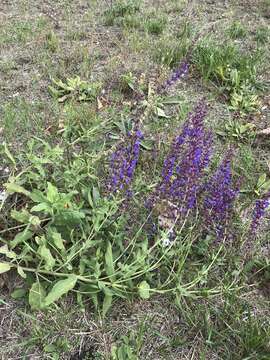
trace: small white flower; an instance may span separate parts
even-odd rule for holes
[[[164,238],[162,243],[163,247],[167,247],[171,245],[171,242],[169,238],[167,237],[168,238]]]
[[[6,199],[7,195],[8,194],[4,191],[0,191],[0,201],[2,202]]]

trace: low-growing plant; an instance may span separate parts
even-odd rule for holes
[[[109,9],[106,10],[104,14],[105,18],[105,25],[110,26],[114,25],[115,21],[122,17],[122,19],[126,16],[131,16],[138,12],[140,8],[140,5],[138,1],[133,1],[127,0],[129,1],[118,1],[112,5]]]
[[[141,19],[137,16],[134,14],[130,15],[126,15],[122,18],[119,19],[119,21],[115,21],[116,25],[120,25],[124,27],[124,28],[131,29],[140,29],[141,27]]]
[[[150,18],[145,20],[145,28],[148,33],[152,34],[157,35],[161,34],[164,30],[166,25],[166,19],[162,17],[157,17],[153,18]]]
[[[160,183],[147,200],[145,210],[138,207],[143,199],[131,189],[141,155],[141,144],[143,136],[139,129],[129,132],[123,142],[117,146],[110,159],[110,170],[106,189],[101,192],[98,186],[97,166],[92,166],[92,173],[78,181],[78,171],[70,165],[76,160],[76,153],[70,153],[66,165],[65,154],[59,147],[53,148],[45,144],[48,150],[47,156],[50,160],[44,161],[32,152],[28,157],[29,163],[28,169],[9,179],[5,186],[9,196],[18,198],[9,216],[21,225],[13,224],[1,232],[1,254],[0,273],[15,270],[26,281],[25,288],[30,306],[35,310],[48,308],[61,297],[72,290],[80,303],[83,297],[89,297],[95,306],[105,315],[115,298],[132,298],[137,295],[144,299],[150,298],[152,294],[170,292],[179,298],[206,294],[210,296],[220,291],[218,286],[210,289],[202,285],[215,264],[222,247],[214,247],[202,264],[198,265],[198,260],[190,255],[194,245],[202,235],[198,220],[202,218],[212,239],[228,237],[227,230],[230,225],[237,191],[234,186],[231,171],[231,160],[229,155],[223,160],[214,174],[205,184],[205,171],[210,160],[211,148],[211,134],[204,127],[202,122],[206,114],[205,106],[201,104],[196,109],[194,114],[190,114],[181,134],[177,136],[164,162]],[[256,212],[254,218],[257,228],[263,215]],[[208,191],[205,200],[200,200],[202,186]],[[73,183],[67,180],[67,171],[77,180]],[[126,229],[131,216],[134,224]],[[97,164],[94,154],[90,162]],[[216,216],[211,218],[211,207]],[[195,215],[194,210],[203,211]],[[122,206],[127,210],[121,211]]]
[[[138,360],[138,358],[134,352],[130,339],[126,336],[124,336],[123,335],[121,344],[117,346],[113,346],[111,353],[111,360]]]
[[[262,15],[266,18],[270,18],[270,0],[262,0],[262,1],[259,5],[259,9]]]
[[[254,191],[255,195],[260,197],[266,194],[270,191],[270,181],[268,177],[267,178],[267,174],[263,173],[259,178],[255,186]]]
[[[69,99],[73,99],[79,101],[94,101],[98,95],[101,89],[101,84],[98,82],[89,83],[85,81],[81,80],[79,76],[72,78],[68,78],[65,83],[61,80],[52,79],[54,86],[49,86],[49,90],[52,95],[57,98],[58,102],[64,102]]]
[[[236,21],[231,24],[227,31],[229,35],[232,39],[242,38],[246,36],[247,32],[246,28],[240,23],[242,22]]]
[[[270,32],[269,27],[265,26],[261,26],[256,29],[255,38],[258,44],[266,44],[269,40]]]
[[[225,90],[228,95],[229,100],[231,104],[231,109],[243,113],[253,112],[258,107],[259,103],[255,88],[258,87],[258,82],[256,77],[257,71],[256,67],[259,62],[259,53],[249,56],[242,54],[236,46],[231,44],[223,46],[218,45],[207,39],[196,45],[192,55],[192,60],[198,70],[202,75],[205,80],[212,81]]]
[[[47,33],[46,38],[46,43],[45,45],[48,50],[52,52],[55,52],[58,48],[59,44],[59,40],[56,34],[51,30],[51,31]]]
[[[122,91],[124,92],[131,91],[129,90],[133,91],[135,90],[136,80],[137,80],[135,76],[132,72],[129,72],[122,74],[120,78],[120,86]]]
[[[179,40],[174,38],[169,38],[165,37],[165,38],[158,40],[154,47],[153,54],[155,60],[171,68],[175,68],[186,56],[190,47],[190,40],[188,39]]]
[[[232,93],[231,94],[230,100],[230,104],[229,108],[234,111],[238,112],[242,115],[246,114],[247,113],[251,113],[256,112],[260,104],[260,102],[257,94],[254,94],[254,89],[248,86],[243,85],[237,90],[234,89]]]
[[[245,141],[250,140],[254,138],[255,134],[254,128],[255,128],[254,124],[249,123],[243,124],[239,122],[235,121],[228,121],[225,125],[223,130],[221,130],[217,131],[217,134],[224,137],[228,137],[229,139],[233,139],[237,141]]]

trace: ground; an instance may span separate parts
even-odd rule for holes
[[[235,172],[245,179],[241,189],[253,200],[260,175],[270,176],[269,147],[269,65],[270,61],[269,36],[270,2],[266,0],[226,1],[145,0],[140,2],[139,9],[124,16],[116,16],[113,10],[117,1],[63,0],[56,1],[2,0],[0,6],[0,131],[2,166],[0,163],[0,191],[4,192],[4,183],[26,168],[34,155],[39,155],[40,148],[29,151],[29,140],[41,139],[52,146],[63,147],[68,155],[68,147],[78,155],[82,148],[88,156],[92,150],[98,153],[104,150],[100,136],[107,136],[116,130],[111,124],[130,118],[134,123],[143,110],[137,110],[141,94],[133,94],[133,77],[145,87],[151,85],[154,93],[159,93],[166,99],[176,97],[176,107],[165,104],[165,110],[172,118],[159,117],[153,121],[147,120],[142,124],[150,144],[156,143],[158,150],[169,142],[188,112],[198,100],[204,98],[210,108],[206,123],[217,135],[216,149],[221,155],[232,140],[237,142]],[[78,304],[75,296],[68,296],[45,311],[32,311],[25,299],[12,299],[11,295],[24,281],[14,273],[1,274],[0,283],[0,354],[2,359],[180,359],[270,359],[269,286],[269,225],[265,223],[259,240],[247,239],[240,253],[230,252],[231,256],[219,259],[227,268],[222,276],[217,273],[212,276],[225,284],[232,284],[232,291],[224,285],[223,290],[210,298],[186,296],[179,304],[171,294],[157,294],[148,299],[116,300],[105,318],[96,310],[90,300]],[[186,54],[185,44],[193,51],[200,40],[208,37],[225,46],[230,40],[251,58],[258,49],[260,60],[256,63],[258,80],[262,85],[255,94],[259,98],[255,110],[241,110],[232,108],[227,90],[212,79],[208,79],[192,57],[188,75],[164,91],[162,85]],[[48,91],[54,79],[68,79],[77,76],[88,82],[100,84],[99,94],[94,102],[80,102],[73,99],[61,102]],[[15,223],[10,222],[9,214],[17,198],[13,198],[1,208],[0,236]],[[101,128],[93,139],[91,130],[101,124]],[[142,184],[147,177],[138,179],[139,188],[145,190]],[[239,125],[253,125],[240,133]],[[178,43],[182,44],[176,52],[170,52]],[[147,161],[140,167],[147,170]],[[72,182],[75,176],[71,173]]]

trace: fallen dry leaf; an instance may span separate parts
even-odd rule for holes
[[[103,107],[103,105],[100,99],[98,97],[97,99],[97,106],[98,110],[101,110]]]
[[[266,129],[261,130],[256,133],[259,135],[270,135],[270,128],[266,128]]]

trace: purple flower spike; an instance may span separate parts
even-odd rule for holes
[[[110,161],[110,177],[109,181],[108,188],[111,192],[116,192],[117,190],[121,190],[126,189],[127,193],[129,191],[128,187],[133,177],[138,160],[140,151],[140,145],[143,135],[141,131],[137,129],[133,132],[129,132],[125,143],[120,144],[116,151],[112,155]]]
[[[204,128],[204,119],[207,112],[207,108],[205,102],[200,102],[195,108],[193,113],[190,113],[184,125],[180,134],[176,136],[172,143],[171,148],[164,162],[161,176],[161,180],[154,195],[154,203],[164,200],[171,204],[172,209],[171,213],[175,215],[175,212],[182,216],[190,210],[195,209],[198,202],[199,194],[202,188],[202,183],[204,176],[204,172],[209,163],[212,151],[212,134]]]
[[[206,195],[203,206],[203,213],[207,226],[215,231],[219,239],[223,239],[230,234],[226,234],[227,226],[229,224],[229,220],[232,216],[234,202],[240,190],[233,186],[232,178],[231,165],[232,152],[230,150],[223,160],[214,174],[210,179],[205,186]]]
[[[187,61],[185,60],[181,62],[179,67],[174,71],[170,77],[165,83],[163,87],[166,89],[167,88],[171,86],[181,78],[185,76],[188,72],[189,68],[189,65]]]
[[[252,222],[250,228],[251,233],[255,235],[256,231],[260,225],[262,220],[265,215],[267,209],[270,205],[270,193],[268,193],[264,198],[256,201],[255,203],[255,207],[253,211]]]

